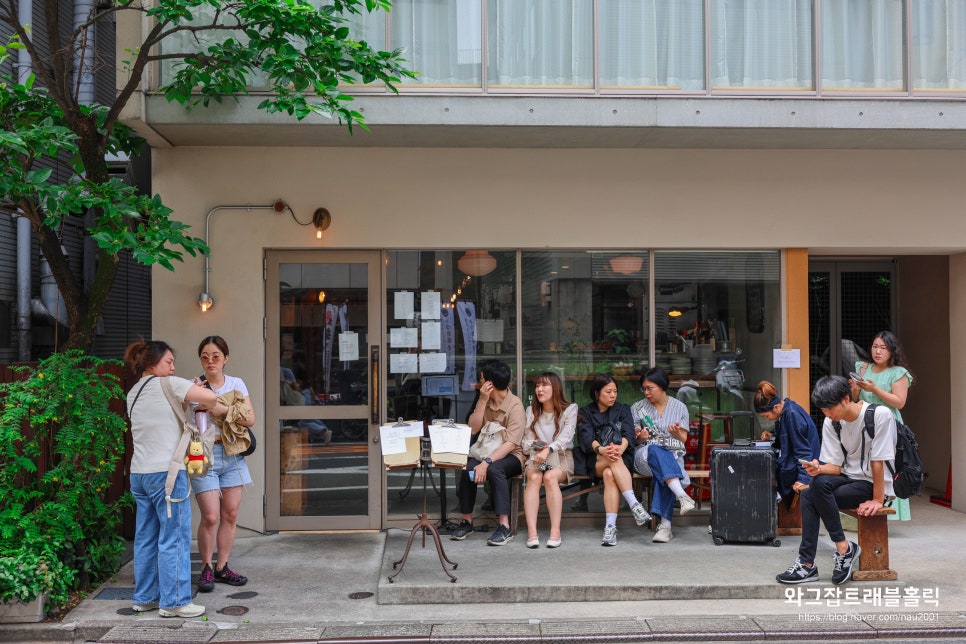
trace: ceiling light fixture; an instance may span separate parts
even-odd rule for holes
[[[609,264],[610,268],[616,273],[623,275],[630,275],[638,272],[643,268],[644,257],[633,255],[619,255],[610,259]]]
[[[485,250],[468,250],[458,259],[457,264],[458,268],[464,273],[474,277],[478,277],[486,275],[492,272],[497,267],[497,260]]]

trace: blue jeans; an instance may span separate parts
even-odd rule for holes
[[[177,608],[191,603],[191,505],[188,499],[188,482],[186,473],[181,470],[176,478],[172,498],[186,498],[183,502],[171,503],[171,518],[167,517],[164,486],[168,472],[129,475],[131,490],[136,502],[136,524],[134,546],[135,589],[132,603],[139,604],[158,602],[160,607],[166,609]]]
[[[814,477],[809,487],[800,493],[800,502],[802,518],[802,536],[800,546],[799,557],[802,563],[813,563],[817,548],[820,520],[824,524],[832,542],[836,543],[845,540],[845,534],[841,524],[840,509],[854,509],[864,502],[871,499],[873,494],[873,484],[868,481],[851,479],[844,475],[835,475],[821,474]]]
[[[654,484],[651,508],[651,513],[670,520],[672,516],[676,496],[667,485],[665,481],[670,478],[682,478],[681,469],[673,453],[664,447],[652,444],[648,446],[647,455],[647,462],[652,472]]]

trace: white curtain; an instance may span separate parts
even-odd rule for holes
[[[824,0],[822,7],[822,87],[829,89],[868,89],[903,90],[903,51],[902,42],[903,0]]]
[[[711,0],[711,81],[713,89],[800,90],[813,88],[812,33],[812,0]]]
[[[488,41],[488,85],[493,86],[526,87],[558,87],[563,88],[594,87],[593,0],[487,0]]]
[[[912,49],[912,80],[914,89],[921,90],[966,89],[966,3],[961,0],[913,0],[910,45]]]
[[[703,0],[599,0],[600,41],[600,86],[606,87],[704,90],[704,61]]]
[[[480,86],[482,82],[482,0],[394,0],[391,12],[391,31],[392,49],[404,48],[407,68],[420,72],[416,80],[406,80],[407,84],[442,86]]]

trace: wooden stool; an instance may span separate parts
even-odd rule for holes
[[[801,535],[802,530],[801,519],[800,494],[794,491],[790,504],[786,504],[784,499],[778,503],[778,525],[777,534],[782,536]]]
[[[888,515],[896,513],[894,509],[889,507],[883,507],[872,516],[861,516],[853,509],[841,510],[842,513],[856,518],[858,523],[858,543],[861,549],[860,560],[860,570],[853,572],[852,579],[858,581],[889,581],[898,579],[898,572],[889,568]]]

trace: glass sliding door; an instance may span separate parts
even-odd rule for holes
[[[809,266],[809,304],[810,390],[819,378],[826,375],[846,375],[854,370],[856,361],[868,361],[872,340],[879,331],[888,330],[899,333],[895,326],[895,262],[826,262],[812,261]],[[820,409],[811,409],[811,415],[819,426],[824,419]]]
[[[271,529],[356,529],[381,527],[382,511],[381,494],[382,468],[376,430],[379,417],[378,359],[381,312],[381,264],[379,251],[311,252],[269,252],[267,264],[267,421],[277,432],[277,441],[269,440],[267,483],[267,526]]]

